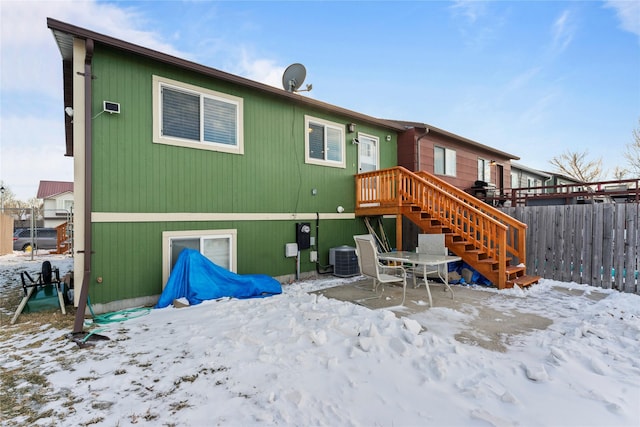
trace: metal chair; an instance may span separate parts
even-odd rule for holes
[[[435,255],[447,255],[448,251],[445,244],[445,238],[444,234],[418,234],[418,245],[416,249],[416,252],[424,254]],[[444,277],[445,274],[448,274],[446,265],[438,265],[440,266],[435,266],[430,270],[425,271],[428,274],[437,273],[440,277]],[[413,284],[415,289],[417,287],[416,280],[417,276],[422,277],[424,272],[423,268],[412,268],[411,270],[413,278]],[[426,283],[428,277],[423,277]]]
[[[381,297],[384,291],[384,283],[402,283],[403,287],[403,294],[402,301],[400,305],[404,305],[406,294],[406,272],[404,268],[400,266],[387,266],[380,263],[378,257],[378,252],[372,235],[359,235],[354,237],[355,240],[359,266],[361,274],[373,278],[373,290],[377,295],[377,288],[382,284],[380,293],[377,298]]]
[[[44,289],[46,293],[49,288],[52,293],[54,289],[57,294],[58,300],[62,314],[66,314],[65,303],[63,291],[63,284],[60,279],[58,269],[52,267],[50,261],[44,261],[41,270],[38,274],[35,281],[27,271],[20,273],[24,295],[10,323],[14,324],[17,319],[32,296],[36,295],[40,289]]]

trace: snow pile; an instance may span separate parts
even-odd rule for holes
[[[509,337],[505,352],[492,351],[456,339],[460,332],[473,327],[473,314],[437,307],[401,319],[389,310],[372,311],[357,305],[326,298],[308,291],[349,282],[345,279],[327,278],[283,286],[283,294],[263,299],[206,301],[194,307],[156,309],[146,316],[108,326],[100,332],[112,339],[85,350],[63,338],[67,332],[44,326],[41,332],[2,343],[1,368],[19,365],[42,369],[58,398],[41,407],[42,417],[36,424],[91,425],[164,425],[187,426],[234,425],[414,426],[421,425],[474,426],[557,425],[570,426],[638,426],[640,420],[640,297],[578,285],[545,281],[529,290],[494,291],[488,300],[493,310],[537,314],[553,320],[547,329]],[[495,321],[509,322],[508,314]]]

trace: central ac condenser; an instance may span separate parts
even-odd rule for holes
[[[358,261],[355,248],[346,245],[344,246],[337,247],[329,249],[329,264],[334,266],[334,275],[340,277],[348,277],[355,276],[360,274],[358,265]]]

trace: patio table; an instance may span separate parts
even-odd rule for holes
[[[443,255],[437,255],[404,251],[395,251],[393,252],[385,252],[378,254],[379,260],[392,261],[413,265],[413,267],[422,266],[423,270],[423,276],[424,284],[427,290],[430,307],[433,307],[432,297],[427,278],[427,267],[431,267],[443,265],[447,266],[451,262],[461,261],[461,257],[457,256]],[[440,268],[436,268],[439,277],[443,282],[447,290],[451,292],[452,300],[454,296],[453,291],[448,282],[448,274],[442,275]],[[444,269],[448,272],[448,268]]]

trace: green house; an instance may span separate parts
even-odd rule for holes
[[[181,249],[196,248],[215,263],[240,274],[267,273],[284,283],[328,271],[330,248],[353,244],[352,236],[366,231],[363,221],[355,216],[355,178],[356,173],[397,166],[397,136],[404,126],[328,104],[281,88],[276,88],[49,18],[47,22],[62,55],[66,141],[66,155],[74,157],[74,269],[76,290],[82,282],[96,311],[103,312],[155,302]],[[303,239],[296,256],[287,256],[286,247]],[[300,234],[305,223],[311,229],[307,236]]]

